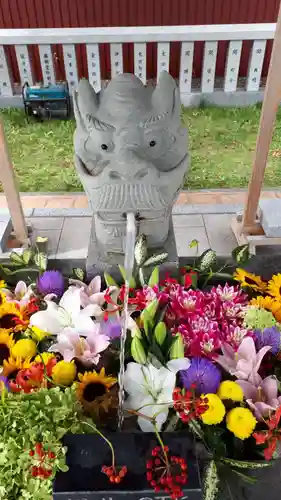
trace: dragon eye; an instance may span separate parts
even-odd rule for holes
[[[149,145],[150,147],[154,147],[156,145],[156,141],[155,140],[151,140],[153,141],[150,141]]]
[[[102,144],[101,147],[101,149],[106,150],[108,150],[108,146],[106,144]]]

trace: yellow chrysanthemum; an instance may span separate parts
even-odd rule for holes
[[[29,339],[21,339],[16,342],[11,351],[12,357],[17,358],[23,358],[21,359],[31,358],[35,356],[37,351],[36,343],[33,340]]]
[[[35,357],[35,362],[40,363],[44,363],[42,364],[47,365],[50,360],[54,358],[55,358],[55,354],[53,353],[48,352],[44,352],[39,354]]]
[[[33,327],[29,327],[27,332],[35,341],[39,342],[50,335],[48,332],[44,331],[36,326],[31,326]]]
[[[244,394],[242,388],[240,387],[238,383],[231,381],[223,381],[220,385],[217,394],[220,399],[225,400],[230,400],[238,402],[243,401]]]
[[[16,304],[12,302],[4,302],[4,303],[0,305],[0,327],[1,329],[5,329],[7,331],[17,331],[21,329],[21,325],[17,325],[17,320],[23,321],[21,320],[25,319],[23,318],[23,314],[19,306]]]
[[[251,290],[260,291],[265,291],[267,287],[267,283],[266,283],[258,276],[254,274],[248,272],[243,269],[239,268],[237,268],[233,276],[235,280],[240,282],[241,287],[247,287],[253,289]]]
[[[208,404],[208,409],[201,416],[201,418],[204,424],[211,425],[219,424],[223,419],[225,415],[226,410],[224,405],[219,397],[215,394],[205,394],[207,395],[202,395],[201,398],[205,399],[205,397],[208,401],[207,406]]]
[[[6,330],[0,330],[0,365],[2,365],[5,359],[6,361],[10,356],[11,350],[14,344],[14,342],[13,335],[8,333]]]
[[[74,362],[75,361],[68,362],[61,360],[63,361],[58,362],[53,368],[52,373],[52,378],[55,383],[59,385],[61,385],[68,386],[72,384],[76,377],[76,366]]]
[[[250,301],[250,305],[256,306],[260,309],[264,309],[272,313],[275,318],[278,322],[281,321],[281,302],[279,302],[275,299],[269,296],[258,296]]]
[[[18,371],[23,369],[27,369],[31,367],[32,365],[31,359],[29,358],[26,359],[9,357],[9,359],[8,360],[4,360],[3,365],[3,370],[2,374],[7,377],[13,375],[15,376]]]
[[[252,434],[256,426],[257,422],[255,418],[250,410],[246,408],[238,408],[233,409],[229,411],[226,417],[226,423],[228,430],[232,432],[236,437],[242,440],[249,438]]]
[[[93,371],[78,375],[79,382],[77,384],[77,396],[84,408],[84,410],[97,418],[106,418],[105,416],[109,411],[109,409],[115,409],[118,404],[117,391],[115,391],[114,387],[117,381],[117,378],[106,375],[104,367],[99,373]]]
[[[279,273],[280,274],[273,275],[271,279],[268,283],[268,293],[280,302],[281,302],[281,274]]]

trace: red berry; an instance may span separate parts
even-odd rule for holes
[[[157,485],[155,484],[157,484],[155,480],[152,480],[151,482],[151,486],[153,486],[153,487]]]
[[[157,485],[156,485],[154,489],[155,492],[160,492],[161,491],[161,487]]]
[[[118,476],[116,477],[115,478],[115,483],[117,483],[117,484],[121,482],[121,478]]]
[[[148,460],[146,465],[147,469],[152,469],[153,467],[153,461],[152,460]]]
[[[114,476],[110,476],[109,478],[110,482],[114,483],[115,481],[115,477]]]
[[[48,454],[48,458],[53,459],[57,458],[56,457],[56,455],[53,451],[49,451]]]
[[[32,457],[34,456],[35,452],[32,450],[29,451],[29,456]]]
[[[157,466],[161,465],[161,460],[160,459],[156,459],[155,461],[155,465]]]
[[[153,477],[152,472],[147,472],[146,476],[148,481],[151,481]]]

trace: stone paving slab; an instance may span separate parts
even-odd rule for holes
[[[91,217],[79,217],[75,218],[71,217],[69,218],[65,218],[58,247],[56,258],[61,259],[82,259],[87,257],[88,245],[90,236],[91,226]]]
[[[204,209],[209,208],[211,205],[186,205],[182,206],[176,205],[173,215],[174,226],[177,249],[180,257],[194,257],[211,247],[221,256],[229,256],[232,250],[237,244],[230,226],[231,220],[236,212],[237,205],[234,210],[232,205],[221,205],[211,206],[213,210],[207,214]],[[49,237],[49,258],[54,259],[61,259],[69,261],[86,259],[90,235],[91,221],[89,210],[81,209],[50,209],[35,209],[32,213],[37,215],[26,220],[34,227],[33,240],[38,236]],[[193,239],[198,240],[198,248],[188,248]],[[264,254],[271,253],[269,247],[264,247],[258,250]],[[1,216],[7,224],[7,217],[0,211],[0,231],[1,229]],[[8,254],[1,254],[1,259],[8,256]],[[273,252],[280,251],[276,247]]]
[[[210,246],[217,254],[219,256],[226,256],[230,255],[232,251],[237,245],[236,239],[231,229],[231,221],[235,214],[205,214],[203,216],[205,227],[207,233]]]
[[[88,202],[85,193],[81,192],[75,193],[21,193],[21,200],[24,208],[28,209],[41,208],[88,208]],[[239,190],[227,189],[216,190],[205,190],[195,191],[183,190],[179,195],[177,202],[179,204],[208,204],[212,205],[221,204],[245,204],[247,193],[247,189],[237,189]],[[281,190],[277,189],[264,189],[261,194],[261,198],[281,198]],[[0,208],[7,208],[6,198],[4,194],[0,194]]]
[[[210,246],[208,238],[206,231],[204,227],[189,227],[179,226],[175,228],[175,235],[177,248],[179,257],[195,257],[199,255],[209,248]],[[189,246],[193,239],[198,240],[198,247],[189,248]]]

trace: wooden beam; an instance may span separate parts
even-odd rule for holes
[[[1,181],[7,201],[7,203],[10,213],[14,231],[16,238],[23,244],[28,242],[28,232],[26,227],[22,205],[17,187],[15,175],[6,141],[3,124],[0,120],[0,177]]]
[[[261,191],[263,183],[266,165],[273,132],[276,115],[281,99],[281,8],[281,2],[280,5],[270,63],[267,79],[258,133],[253,163],[252,175],[249,184],[245,210],[243,218],[242,231],[244,227],[253,225],[255,221]]]

